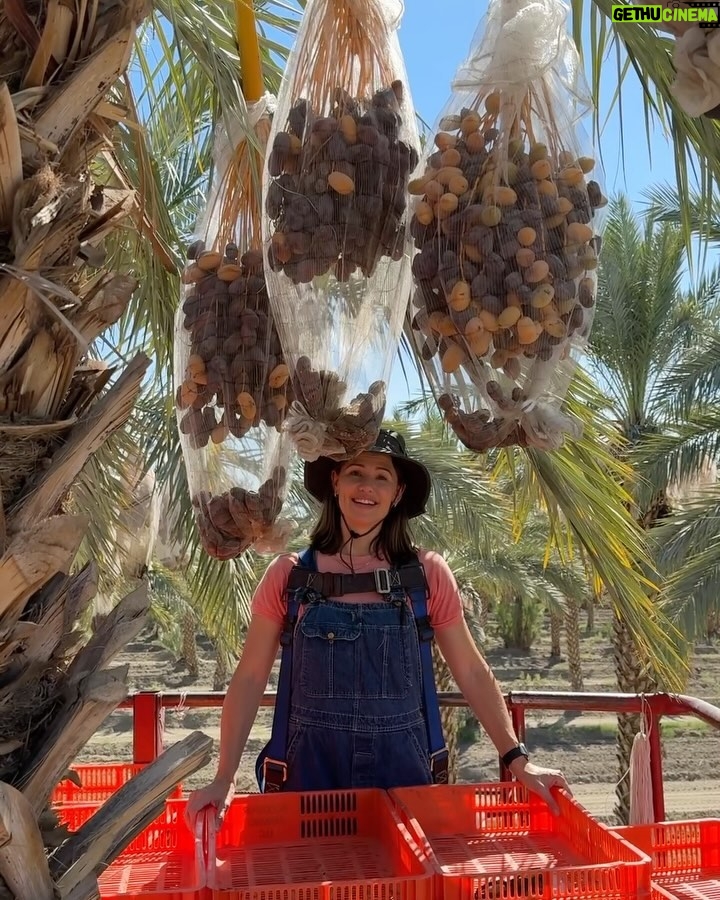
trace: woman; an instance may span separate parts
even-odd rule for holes
[[[258,759],[257,772],[261,790],[323,790],[356,787],[394,787],[447,781],[447,760],[432,672],[431,641],[434,637],[462,693],[513,775],[558,811],[549,789],[557,786],[568,789],[562,773],[529,763],[526,747],[518,743],[500,688],[474,643],[464,620],[462,600],[450,569],[439,554],[415,549],[409,536],[408,520],[424,512],[432,484],[426,467],[408,457],[402,437],[382,430],[374,448],[343,464],[324,458],[305,465],[305,486],[323,507],[307,553],[283,555],[270,564],[252,600],[252,615],[243,653],[229,686],[222,711],[219,768],[211,784],[191,794],[187,809],[188,823],[207,805],[218,810],[218,821],[232,798],[234,777],[279,648],[283,651],[271,740]]]

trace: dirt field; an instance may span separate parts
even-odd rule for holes
[[[528,743],[537,762],[561,768],[570,782],[578,799],[592,812],[610,822],[613,808],[617,766],[615,758],[614,716],[580,715],[571,718],[548,712],[528,721]],[[720,815],[720,778],[717,773],[720,735],[693,719],[671,720],[664,728],[663,737],[667,816],[673,818]],[[214,660],[210,644],[200,641],[201,671],[199,679],[191,680],[184,669],[157,643],[137,641],[116,662],[129,664],[132,690],[198,691],[211,689]],[[485,652],[504,690],[569,690],[567,662],[549,660],[549,637],[545,629],[536,647],[528,654],[504,650],[498,639],[490,635]],[[582,638],[585,690],[596,691],[615,690],[609,634],[609,617],[600,613],[594,635]],[[82,753],[82,761],[113,761],[130,759],[132,750],[132,715],[128,712],[115,712]],[[460,778],[467,783],[497,779],[497,759],[487,738],[473,729],[472,722],[463,732]],[[713,643],[697,647],[689,693],[720,706],[720,651]],[[196,728],[218,739],[219,710],[166,710],[166,746]],[[253,760],[269,736],[271,710],[260,710],[238,777],[239,790],[256,791]],[[198,786],[213,777],[210,767],[189,780],[188,787]]]

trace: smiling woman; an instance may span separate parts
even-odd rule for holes
[[[353,570],[352,554],[371,555],[376,551],[386,560],[400,560],[413,557],[413,546],[408,527],[408,520],[424,512],[431,488],[430,478],[424,466],[408,458],[399,437],[383,430],[372,449],[346,463],[338,463],[324,457],[305,465],[305,484],[310,493],[323,504],[321,515],[312,536],[312,549],[327,554],[338,554],[339,560]],[[343,559],[344,552],[349,552],[349,560]]]
[[[499,686],[468,631],[456,581],[441,555],[414,547],[408,522],[423,513],[432,487],[429,474],[424,465],[408,457],[402,436],[382,430],[373,448],[342,464],[325,457],[305,464],[305,486],[323,507],[306,552],[281,556],[269,566],[253,598],[251,619],[244,650],[223,704],[219,767],[213,783],[191,795],[187,809],[188,825],[204,807],[214,806],[220,819],[234,792],[234,778],[279,646],[282,653],[271,739],[258,758],[256,770],[260,787],[264,792],[408,786],[445,782],[448,776],[447,756],[433,674],[431,643],[435,639],[461,691],[514,776],[557,808],[549,788],[567,785],[561,773],[530,764],[526,748],[517,741]]]

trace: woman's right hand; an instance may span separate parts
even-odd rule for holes
[[[206,807],[213,807],[216,812],[216,827],[221,825],[224,815],[232,800],[235,792],[234,783],[223,780],[214,779],[210,784],[191,793],[188,799],[185,815],[186,822],[190,830],[194,831],[196,818]]]

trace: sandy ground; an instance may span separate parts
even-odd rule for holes
[[[552,712],[528,719],[528,742],[536,762],[562,769],[571,784],[576,797],[594,814],[611,823],[617,773],[613,716],[583,715],[568,717]],[[717,773],[720,736],[692,718],[673,721],[663,737],[663,746],[667,818],[720,816],[720,778]],[[212,649],[208,643],[200,640],[201,670],[199,679],[189,679],[186,669],[163,648],[149,639],[136,641],[116,661],[129,666],[131,689],[178,691],[211,690],[214,665]],[[505,650],[491,634],[485,652],[504,690],[569,690],[566,660],[549,660],[549,636],[546,629],[530,654]],[[599,614],[594,635],[584,637],[582,648],[586,691],[614,691],[608,615]],[[89,743],[80,757],[82,761],[129,761],[132,751],[132,715],[122,711],[114,713]],[[491,781],[497,779],[497,758],[489,741],[471,725],[464,730],[459,779],[465,782]],[[689,693],[720,706],[720,651],[713,643],[697,647]],[[219,710],[166,709],[165,746],[199,728],[218,742]],[[260,710],[238,775],[239,790],[256,791],[254,759],[269,736],[271,710]],[[189,779],[187,787],[198,786],[213,777],[210,766]]]

